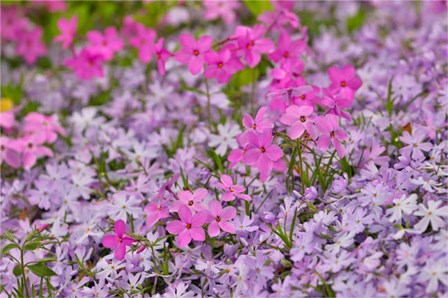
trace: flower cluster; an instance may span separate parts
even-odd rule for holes
[[[447,65],[446,56],[448,23],[446,2],[378,2],[216,1],[151,1],[119,3],[62,1],[33,1],[29,3],[2,3],[1,37],[2,41],[0,123],[1,198],[0,233],[2,256],[0,263],[0,297],[254,297],[444,297],[448,292],[448,200]]]

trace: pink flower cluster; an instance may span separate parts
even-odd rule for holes
[[[27,170],[34,166],[39,158],[45,156],[52,157],[54,152],[44,144],[53,144],[57,139],[59,134],[65,134],[64,129],[58,125],[57,119],[53,116],[46,116],[36,112],[32,112],[25,116],[22,125],[19,125],[15,119],[12,111],[0,113],[0,126],[3,130],[4,134],[0,137],[0,164],[4,162],[13,168],[23,168]]]

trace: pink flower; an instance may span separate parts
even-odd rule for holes
[[[112,27],[105,28],[104,36],[100,31],[91,31],[87,33],[87,38],[90,43],[89,47],[93,53],[101,55],[104,60],[108,61],[112,59],[115,52],[121,51],[123,47],[123,43],[121,39],[117,35],[116,29]]]
[[[193,216],[189,208],[185,206],[181,206],[178,211],[178,214],[181,220],[175,220],[167,224],[166,230],[171,234],[178,235],[177,240],[177,244],[180,248],[184,248],[190,243],[192,239],[196,241],[205,241],[205,234],[202,228],[206,221],[207,215],[205,211],[197,213]]]
[[[242,186],[234,185],[231,177],[227,175],[222,175],[221,178],[221,182],[223,183],[216,183],[217,187],[221,188],[221,189],[225,190],[225,192],[222,197],[223,202],[224,201],[232,201],[237,197],[248,201],[252,200],[250,196],[246,194],[242,194],[246,189],[246,188]]]
[[[151,227],[161,219],[163,219],[169,217],[169,209],[166,203],[167,203],[165,200],[164,202],[154,203],[152,203],[148,205],[144,208],[144,210],[147,215],[146,220],[146,224],[149,229]]]
[[[4,137],[0,136],[0,165],[4,162],[5,162],[10,166],[13,168],[19,168],[20,166],[20,154],[16,149],[15,151],[14,146],[10,146],[12,145],[14,141],[8,137]]]
[[[261,59],[261,54],[269,52],[274,49],[274,45],[272,41],[266,38],[262,38],[266,30],[263,25],[257,25],[252,28],[247,27],[243,26],[237,26],[236,31],[237,42],[240,48],[243,51],[245,60],[251,68],[259,63]]]
[[[231,220],[235,218],[236,214],[236,208],[232,206],[229,206],[223,209],[221,205],[218,201],[214,200],[209,205],[209,214],[211,221],[208,227],[208,233],[211,237],[215,237],[219,235],[221,229],[229,233],[233,234],[235,233],[235,229],[234,225],[229,222]]]
[[[342,109],[350,107],[354,99],[348,99],[344,97],[340,94],[334,94],[333,92],[334,90],[330,88],[325,88],[327,89],[323,89],[323,97],[316,96],[315,100],[317,104],[321,106],[329,109],[328,112],[335,115],[342,117],[350,121],[352,117],[348,113],[342,110]]]
[[[304,52],[306,47],[306,43],[302,40],[298,40],[292,41],[288,32],[282,31],[279,39],[277,48],[274,52],[269,55],[269,58],[273,60],[274,62],[278,63],[282,66],[286,64],[293,63],[293,65],[295,61],[300,59],[300,55]]]
[[[208,65],[205,70],[204,75],[208,79],[212,78],[216,78],[218,83],[225,83],[229,81],[232,75],[244,67],[240,61],[236,58],[232,56],[232,54],[229,49],[225,48],[218,52],[210,51],[205,55],[205,59]]]
[[[194,75],[198,74],[201,70],[203,65],[205,62],[205,55],[211,48],[213,40],[211,36],[205,35],[201,37],[196,41],[192,35],[187,33],[185,33],[180,35],[180,42],[182,49],[176,52],[175,57],[176,61],[186,64],[188,64],[188,68],[190,72]]]
[[[231,0],[225,1],[203,0],[203,4],[205,9],[205,14],[204,16],[205,20],[223,19],[226,24],[233,24],[236,18],[235,11],[240,5],[238,1],[233,1]]]
[[[311,86],[312,89],[306,92],[305,92],[299,96],[292,96],[292,102],[294,105],[301,106],[310,106],[314,108],[318,94],[320,93],[320,88],[316,86]]]
[[[154,30],[145,28],[142,24],[137,24],[137,36],[130,38],[130,44],[138,49],[138,54],[139,58],[142,62],[147,63],[151,60],[153,51],[151,50],[154,46],[155,38],[156,38],[156,34]]]
[[[170,207],[171,207],[171,211],[177,212],[180,207],[182,206],[186,206],[191,209],[195,211],[199,211],[203,210],[203,205],[202,207],[201,203],[208,194],[208,191],[204,188],[200,188],[192,192],[189,190],[181,191],[177,193],[179,200],[172,203]]]
[[[73,69],[77,76],[85,80],[89,80],[95,77],[103,77],[102,64],[104,60],[101,54],[96,53],[92,52],[89,48],[84,48],[79,54],[72,58],[65,61],[66,66]]]
[[[42,114],[34,112],[31,112],[25,117],[23,130],[29,133],[40,132],[45,134],[45,141],[50,144],[57,140],[57,133],[64,135],[65,133],[64,129],[59,126],[56,122],[56,119],[52,116],[46,116]]]
[[[121,260],[120,261],[124,259],[126,252],[126,246],[131,246],[135,240],[130,237],[125,235],[126,223],[122,220],[117,220],[114,225],[114,230],[117,235],[105,235],[101,243],[107,248],[115,248],[114,255],[116,259]]]
[[[164,75],[166,71],[165,68],[165,64],[166,62],[172,55],[169,51],[164,48],[163,49],[164,38],[160,38],[153,48],[154,53],[157,59],[157,63],[159,74]]]
[[[63,48],[67,48],[71,45],[76,34],[77,20],[78,22],[77,16],[73,16],[72,20],[62,19],[62,18],[58,20],[58,25],[57,23],[58,28],[61,32],[61,34],[57,36],[56,36],[54,40],[58,42],[62,42],[62,46]]]
[[[290,126],[287,131],[287,135],[294,140],[302,136],[305,131],[309,133],[313,134],[314,131],[313,126],[315,118],[313,114],[312,116],[313,111],[313,107],[309,106],[300,106],[292,105],[287,108],[285,113],[280,117],[280,122],[286,125]]]
[[[259,133],[261,133],[266,129],[271,129],[275,126],[274,125],[270,120],[264,119],[263,118],[264,115],[267,110],[267,107],[261,107],[258,112],[255,118],[255,121],[250,115],[246,113],[243,117],[243,118],[242,122],[244,127],[250,130],[253,130]]]
[[[45,45],[42,41],[42,34],[43,32],[41,28],[37,27],[30,31],[23,31],[20,38],[18,41],[16,49],[16,53],[22,56],[28,64],[33,64],[36,62],[37,58],[43,56],[47,53],[47,49]]]
[[[361,87],[362,83],[361,79],[356,76],[354,67],[352,65],[348,65],[341,69],[334,66],[330,67],[328,70],[329,75],[332,83],[331,82],[330,88],[334,94],[340,93],[343,98],[349,101],[353,101],[355,92]]]
[[[1,127],[8,130],[13,128],[14,127],[16,123],[13,111],[7,111],[5,112],[0,112],[0,127]]]
[[[21,138],[14,141],[10,146],[13,149],[21,153],[22,155],[22,165],[24,169],[29,169],[34,166],[36,162],[38,157],[45,156],[53,157],[53,153],[50,149],[42,145],[46,142],[46,137],[45,133],[38,132],[33,134],[25,136]]]
[[[21,34],[25,29],[29,23],[27,19],[23,18],[23,14],[21,9],[16,6],[1,6],[0,31],[2,39],[9,40],[17,40],[21,38]]]
[[[266,181],[273,169],[280,171],[284,171],[286,168],[284,161],[282,160],[283,152],[281,148],[277,145],[272,143],[272,130],[266,130],[260,135],[253,132],[248,133],[248,143],[249,141],[248,149],[244,156],[244,162],[249,165],[256,166],[260,173],[260,177],[262,181]]]
[[[326,150],[331,142],[336,149],[338,154],[342,158],[345,154],[345,152],[341,142],[348,138],[347,134],[339,127],[338,116],[331,114],[327,114],[327,115],[320,117],[316,120],[316,125],[318,129],[321,133],[317,142],[317,147],[322,150]]]

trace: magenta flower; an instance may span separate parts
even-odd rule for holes
[[[261,107],[258,112],[254,120],[252,116],[246,113],[243,117],[243,118],[242,122],[244,127],[250,130],[253,130],[259,133],[261,133],[266,129],[271,129],[275,126],[274,125],[270,120],[264,119],[263,118],[264,115],[267,110],[267,107]]]
[[[138,56],[141,61],[147,64],[152,58],[153,49],[156,36],[155,30],[145,28],[142,24],[137,24],[136,36],[130,39],[130,44],[138,49]]]
[[[43,33],[42,28],[37,27],[30,31],[24,31],[21,33],[21,37],[18,41],[16,49],[16,53],[22,56],[28,64],[34,64],[39,57],[43,56],[47,53],[47,49],[45,45],[42,40],[42,35]]]
[[[280,117],[280,122],[286,125],[290,126],[287,131],[287,135],[294,140],[302,136],[305,131],[309,133],[313,134],[314,131],[313,126],[315,118],[313,114],[312,116],[313,111],[313,107],[309,106],[299,106],[292,105],[287,108],[285,113]]]
[[[182,47],[179,51],[176,52],[175,57],[176,61],[183,63],[188,65],[188,69],[193,75],[197,75],[201,71],[202,67],[205,62],[205,55],[211,48],[213,40],[211,36],[206,35],[202,36],[196,41],[192,35],[187,33],[185,33],[180,35],[180,43]]]
[[[327,114],[327,115],[320,117],[316,119],[316,125],[318,129],[321,133],[317,142],[317,147],[322,150],[326,150],[331,142],[336,149],[338,154],[341,158],[345,155],[345,151],[341,143],[349,137],[347,135],[339,126],[338,116],[331,114]]]
[[[210,51],[205,55],[205,59],[208,65],[205,70],[204,75],[208,79],[212,78],[216,78],[218,83],[225,83],[229,81],[233,74],[243,68],[242,64],[237,58],[233,57],[229,49],[225,48],[218,52]]]
[[[316,86],[311,86],[312,89],[300,95],[296,96],[292,96],[292,102],[294,105],[301,106],[310,106],[314,108],[315,103],[319,93],[320,93],[320,88]]]
[[[77,24],[78,19],[77,16],[73,16],[71,20],[65,19],[62,18],[58,20],[58,22],[57,26],[61,33],[60,35],[56,36],[54,40],[57,42],[61,42],[64,49],[70,47],[76,34],[76,30]]]
[[[165,202],[153,203],[152,203],[148,205],[144,208],[144,210],[147,215],[146,220],[146,224],[149,229],[151,227],[161,219],[163,219],[169,217],[169,209],[167,205],[167,201],[163,201]]]
[[[23,130],[28,133],[41,132],[45,134],[45,141],[50,144],[55,142],[57,138],[58,133],[64,136],[65,132],[64,129],[58,125],[54,116],[46,116],[42,114],[34,112],[31,112],[25,117],[24,122]]]
[[[117,220],[114,225],[114,230],[117,235],[105,235],[101,243],[107,248],[115,249],[114,255],[116,259],[120,260],[120,261],[124,259],[126,252],[126,246],[131,246],[135,240],[130,237],[125,235],[126,223],[122,220]]]
[[[246,189],[246,188],[242,186],[234,185],[231,177],[227,175],[221,175],[221,182],[223,183],[217,182],[215,185],[221,189],[225,190],[225,192],[222,197],[223,202],[224,201],[232,201],[237,197],[248,201],[252,200],[250,196],[246,194],[242,194]]]
[[[115,52],[121,51],[123,47],[123,42],[117,35],[116,29],[112,27],[105,28],[104,36],[100,31],[91,31],[87,33],[87,38],[90,43],[89,47],[93,53],[101,55],[104,60],[108,61],[112,59]]]
[[[266,38],[262,38],[266,30],[263,25],[257,25],[252,28],[247,27],[243,26],[238,26],[236,30],[237,43],[244,54],[245,61],[247,62],[250,67],[253,67],[259,63],[261,59],[261,54],[269,52],[274,49],[274,45],[272,41]]]
[[[29,169],[34,166],[36,162],[38,157],[45,156],[53,157],[53,152],[48,148],[42,145],[46,142],[46,134],[42,132],[38,132],[33,134],[25,136],[14,141],[10,146],[13,150],[20,152],[22,156],[22,165],[24,169]]]
[[[79,78],[85,80],[89,80],[95,77],[103,77],[103,73],[102,64],[104,60],[101,54],[96,53],[92,52],[89,48],[84,48],[79,54],[72,58],[65,61],[65,65],[70,68],[72,68]]]
[[[0,165],[4,162],[5,162],[10,166],[13,168],[19,168],[20,166],[20,154],[16,149],[15,151],[14,146],[11,146],[13,143],[15,141],[7,137],[0,136]]]
[[[207,215],[205,211],[197,213],[193,216],[189,208],[185,206],[181,206],[178,211],[178,214],[181,220],[176,220],[172,221],[167,225],[166,229],[170,234],[178,235],[177,240],[177,244],[180,248],[184,248],[190,243],[192,239],[196,241],[205,241],[205,234],[202,228],[206,221]]]
[[[164,75],[166,71],[165,68],[165,64],[166,62],[172,55],[169,51],[164,48],[163,49],[164,38],[160,38],[152,49],[157,59],[157,63],[159,74]]]
[[[16,124],[15,116],[13,111],[8,111],[4,112],[0,112],[0,127],[5,128],[3,129],[9,130],[13,128]]]
[[[272,143],[272,130],[266,130],[260,135],[253,132],[248,133],[248,143],[249,141],[248,149],[244,156],[244,162],[249,165],[257,167],[260,173],[260,179],[265,182],[273,169],[280,171],[285,171],[285,165],[283,160],[281,160],[283,153],[282,149],[277,145]]]
[[[304,52],[306,47],[306,43],[302,40],[292,41],[288,32],[282,31],[279,39],[277,48],[274,52],[269,55],[269,58],[273,60],[274,62],[278,63],[282,66],[288,64],[295,64],[295,60],[296,61],[300,59],[300,55]]]
[[[203,210],[203,207],[201,203],[208,194],[208,191],[204,188],[200,188],[192,192],[189,190],[181,191],[177,193],[179,200],[176,201],[171,204],[171,211],[177,212],[180,207],[182,206],[186,206],[191,209],[195,211],[199,211]]]
[[[362,83],[361,79],[356,76],[354,67],[352,65],[348,65],[341,69],[334,66],[330,67],[328,70],[329,75],[332,83],[331,82],[330,88],[334,94],[340,93],[343,98],[350,101],[354,99],[354,95],[357,90],[361,87]]]
[[[236,17],[235,10],[240,7],[240,3],[234,0],[226,1],[222,1],[204,0],[203,3],[205,12],[204,16],[205,20],[209,20],[222,19],[227,24],[234,24]]]
[[[231,220],[235,218],[236,214],[236,208],[232,206],[229,206],[223,209],[221,205],[218,201],[214,200],[209,205],[209,216],[211,217],[211,221],[208,227],[208,233],[211,237],[215,237],[219,235],[221,229],[229,233],[233,234],[235,233],[235,229],[234,225],[229,222]]]

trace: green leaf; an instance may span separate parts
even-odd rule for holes
[[[25,250],[32,251],[36,249],[40,246],[40,243],[36,242],[31,242],[33,243],[29,243],[25,245],[24,245],[23,249]]]
[[[270,1],[259,1],[247,0],[243,0],[244,4],[253,15],[257,16],[261,14],[266,11],[272,11],[275,9]]]
[[[16,249],[15,248],[19,249],[19,246],[16,244],[12,243],[7,245],[2,249],[2,254],[5,255],[12,249]]]
[[[363,9],[359,9],[357,13],[354,15],[347,18],[346,23],[348,33],[351,33],[358,29],[362,27],[366,20],[367,16],[367,12]]]
[[[224,169],[221,158],[218,156],[214,150],[209,150],[211,151],[208,151],[209,156],[213,159],[216,165],[222,174],[223,172],[224,174]]]
[[[19,277],[22,273],[20,265],[16,265],[13,269],[13,272],[14,276],[18,277],[18,275]]]
[[[51,269],[47,266],[41,263],[36,263],[38,264],[35,264],[27,266],[33,273],[39,276],[43,277],[47,277],[56,275],[56,273]]]

